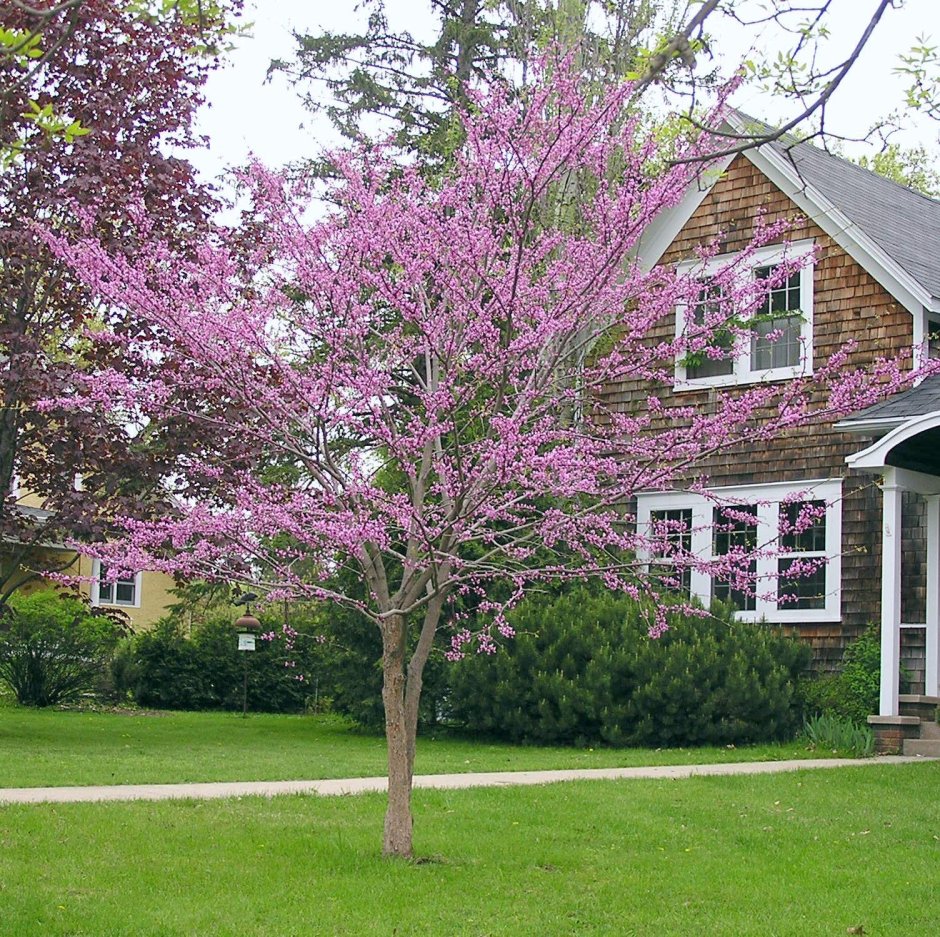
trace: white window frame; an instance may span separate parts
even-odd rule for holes
[[[752,340],[745,336],[738,336],[736,352],[733,358],[733,368],[731,374],[694,378],[688,377],[688,370],[680,358],[676,360],[674,390],[679,391],[699,390],[708,387],[731,386],[791,379],[812,375],[814,354],[813,345],[813,263],[806,263],[801,267],[800,296],[801,328],[800,335],[802,348],[800,361],[796,365],[758,370],[751,368]],[[815,243],[811,238],[782,244],[772,245],[756,250],[750,259],[749,268],[752,278],[755,270],[783,262],[801,260],[814,249]],[[725,254],[703,261],[687,261],[677,265],[677,273],[705,281],[733,262],[737,254]],[[693,307],[681,303],[676,310],[676,336],[679,340],[685,333]]]
[[[939,358],[940,354],[931,356],[930,341],[930,336],[931,326],[940,327],[940,314],[927,311],[924,314],[923,334],[922,343],[923,349],[920,355],[916,357],[921,360],[915,360],[915,366],[924,366],[929,360]]]
[[[688,512],[692,515],[686,528],[675,531],[675,539],[679,541],[683,551],[687,549],[683,541],[688,540],[691,547],[691,538],[694,525],[694,512],[687,506],[683,506],[677,509],[667,507],[663,508],[656,506],[650,509],[647,516],[647,529],[651,528],[653,523],[653,514]],[[667,569],[676,567],[675,561],[671,554],[664,555],[656,554],[649,557],[647,572],[653,577],[662,578],[652,572],[655,567]],[[678,573],[678,588],[663,585],[663,588],[671,594],[686,599],[691,598],[691,582],[687,591],[684,581],[685,577],[684,573]],[[665,519],[657,517],[655,523],[662,523]],[[691,575],[691,570],[686,571]]]
[[[716,506],[757,504],[757,542],[769,555],[757,556],[756,607],[751,611],[736,611],[738,620],[783,623],[837,622],[841,620],[841,589],[842,479],[824,479],[769,484],[710,488],[710,497],[696,493],[673,491],[638,493],[637,498],[637,529],[643,535],[651,531],[651,513],[655,511],[692,509],[692,555],[706,561],[713,559],[713,511]],[[822,609],[796,609],[791,602],[780,604],[776,601],[778,560],[789,554],[779,551],[780,505],[798,495],[800,501],[820,500],[826,502],[826,575],[827,591]],[[691,598],[697,598],[707,609],[712,597],[712,578],[703,569],[691,568]],[[647,567],[655,558],[640,556]]]
[[[122,579],[114,581],[114,601],[102,601],[100,593],[101,569],[102,565],[100,559],[94,559],[92,566],[92,579],[90,592],[91,606],[96,607],[141,608],[142,571],[135,574],[134,581],[134,602],[122,602],[117,600],[116,586],[118,582],[128,582],[129,580]]]

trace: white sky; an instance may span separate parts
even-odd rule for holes
[[[314,32],[323,28],[352,31],[363,17],[355,12],[355,0],[256,0],[247,4],[246,18],[252,22],[251,36],[240,39],[228,65],[211,77],[206,89],[208,104],[201,115],[199,129],[210,137],[210,150],[190,154],[202,172],[214,177],[227,166],[241,163],[250,152],[272,166],[314,155],[337,140],[325,118],[314,118],[301,107],[298,93],[280,77],[265,85],[265,72],[272,58],[291,58],[295,46],[290,31]],[[902,9],[887,11],[852,73],[832,99],[826,128],[848,136],[862,136],[875,119],[903,107],[903,81],[892,73],[898,54],[909,49],[918,36],[932,36],[940,42],[940,0],[905,0]],[[834,0],[831,28],[834,47],[854,44],[876,0]],[[392,29],[406,28],[417,36],[427,36],[433,28],[429,0],[387,0],[386,6]],[[752,115],[773,120],[786,117],[779,103],[745,87],[732,103]],[[938,125],[913,115],[908,119],[912,129],[900,142],[923,144],[936,151]],[[763,37],[738,33],[718,36],[717,46],[731,56],[751,45],[767,47]]]

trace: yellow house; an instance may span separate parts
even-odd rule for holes
[[[16,557],[17,550],[4,551],[0,586],[5,591],[12,585],[23,582],[19,590],[25,593],[50,586],[49,581],[35,574],[37,570],[55,570],[79,577],[79,592],[89,597],[92,606],[116,608],[128,616],[131,627],[136,631],[149,628],[161,617],[175,600],[172,590],[175,584],[173,578],[161,572],[144,571],[131,578],[109,582],[106,577],[106,568],[97,560],[59,544],[50,543],[29,551],[28,558]],[[33,517],[40,524],[52,514],[41,506],[39,497],[28,492],[15,491],[17,509]]]
[[[83,580],[81,587],[82,592],[90,596],[92,607],[114,607],[127,614],[134,631],[150,628],[159,618],[166,614],[168,606],[177,601],[171,591],[175,584],[173,578],[161,572],[143,571],[130,579],[119,579],[109,583],[102,574],[103,569],[98,560],[80,554],[78,558],[78,574]]]

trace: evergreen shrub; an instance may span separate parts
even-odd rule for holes
[[[43,589],[29,594],[12,596],[0,619],[0,680],[9,686],[20,704],[43,707],[72,701],[99,688],[111,655],[126,628],[122,619],[104,610],[90,608],[86,600],[72,595],[64,595],[51,589]]]
[[[137,635],[127,652],[132,660],[120,659],[119,666],[130,686],[131,695],[138,704],[149,707],[187,710],[218,709],[241,710],[245,664],[248,672],[247,704],[250,711],[279,712],[302,712],[306,709],[312,679],[320,665],[317,639],[306,623],[293,623],[299,634],[292,649],[286,649],[282,637],[271,641],[257,638],[255,651],[239,651],[231,613],[223,612],[210,617],[187,634],[176,617],[163,618],[153,630]],[[260,618],[264,632],[280,631],[280,619],[262,614]]]
[[[867,726],[867,716],[878,712],[880,687],[880,633],[877,626],[872,625],[858,638],[847,647],[843,657],[842,670],[836,674],[830,674],[808,679],[802,689],[807,716],[827,714],[847,720],[859,726]],[[909,678],[906,669],[902,667],[901,678],[902,684]]]
[[[664,636],[650,639],[643,605],[598,587],[578,586],[559,596],[534,596],[523,601],[509,616],[517,635],[494,655],[470,654],[453,667],[448,698],[450,717],[466,729],[517,742],[671,746],[757,742],[791,737],[802,723],[796,684],[812,653],[805,644],[785,636],[774,626],[734,621],[730,610],[718,608],[711,617],[677,616]]]

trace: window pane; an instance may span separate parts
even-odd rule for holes
[[[691,568],[685,565],[668,562],[669,558],[691,553],[692,543],[692,508],[651,511],[650,517],[654,525],[652,534],[656,539],[654,546],[654,556],[668,560],[650,565],[650,575],[659,582],[663,589],[687,597],[691,596]]]
[[[928,333],[927,337],[928,345],[928,356],[932,361],[940,357],[940,320],[930,318],[927,324]]]
[[[692,518],[692,508],[686,509],[673,509],[652,511],[650,517],[656,528],[654,532],[660,542],[661,549],[657,551],[657,556],[662,556],[679,551],[691,552],[692,534],[691,530]]]
[[[101,563],[99,570],[98,601],[102,604],[134,605],[136,601],[136,578],[120,579],[113,581],[107,581],[107,567]]]
[[[739,505],[713,509],[713,556],[720,557],[736,552],[743,554],[754,550],[757,545],[757,505]],[[736,609],[751,611],[756,610],[756,597],[753,593],[753,584],[756,579],[756,559],[752,559],[741,567],[751,588],[735,588],[734,578],[714,576],[712,580],[712,598],[731,603]]]
[[[802,322],[799,316],[783,316],[759,321],[753,327],[751,370],[767,370],[772,368],[793,367],[799,365],[801,358],[801,344]]]
[[[782,609],[808,610],[825,608],[826,592],[826,567],[824,560],[816,560],[816,567],[812,571],[806,570],[807,564],[815,561],[789,558],[778,560],[778,605]],[[800,567],[793,576],[787,574],[797,563]]]
[[[708,340],[709,348],[715,349],[714,353],[717,357],[710,357],[705,349],[689,354],[695,361],[686,365],[687,378],[691,379],[729,375],[733,373],[734,368],[733,353],[734,337],[733,333],[720,325],[724,302],[724,297],[720,288],[706,281],[699,292],[697,301],[692,313],[691,321],[696,326],[707,326],[714,330]]]
[[[133,580],[129,581],[125,580],[118,580],[116,584],[116,604],[134,604],[135,598],[135,584]]]
[[[825,514],[826,502],[819,500],[804,502],[796,502],[780,505],[781,551],[801,553],[824,553],[826,549],[826,519]]]
[[[801,346],[802,316],[800,310],[800,295],[801,271],[796,271],[783,283],[769,288],[766,299],[755,312],[751,354],[751,370],[757,370],[797,366],[801,359]],[[755,279],[766,280],[773,276],[776,266],[755,269]]]

